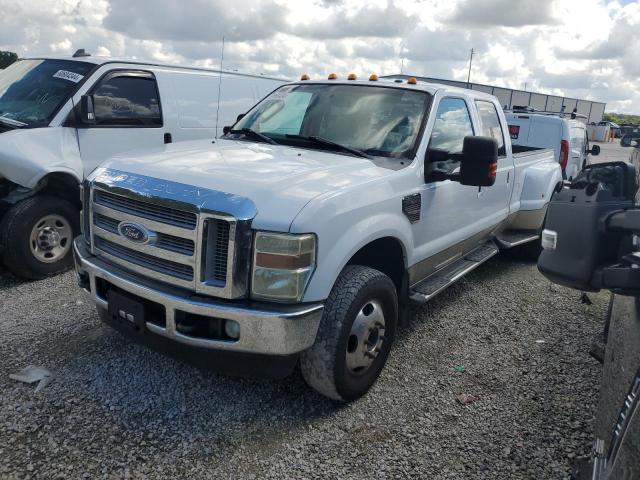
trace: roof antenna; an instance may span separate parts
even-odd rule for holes
[[[220,64],[219,82],[218,89],[218,97],[216,113],[216,136],[218,132],[219,107],[220,105],[221,92],[222,74],[224,52],[225,38],[223,35],[222,40],[222,44]]]
[[[78,49],[73,55],[72,57],[74,58],[81,57],[86,57],[91,56],[88,52],[87,54],[84,48],[80,49]]]

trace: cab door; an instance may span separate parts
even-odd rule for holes
[[[513,158],[510,151],[508,153],[505,138],[506,125],[502,125],[496,104],[486,100],[475,100],[478,117],[478,135],[495,138],[498,143],[498,166],[495,184],[490,187],[479,187],[479,199],[478,214],[485,218],[489,224],[496,225],[506,219],[509,213],[509,205],[514,182],[514,167]]]
[[[167,139],[164,134],[161,102],[155,77],[151,72],[143,71],[115,70],[104,75],[88,93],[93,96],[95,115],[95,124],[78,126],[78,139],[85,176],[107,159],[117,154],[138,148],[161,147]]]
[[[483,233],[487,227],[487,222],[478,212],[480,205],[478,186],[465,186],[450,180],[436,180],[438,172],[453,173],[459,169],[459,161],[450,156],[462,153],[464,137],[475,134],[471,113],[471,106],[464,97],[445,96],[439,100],[433,109],[435,117],[428,144],[425,162],[426,182],[421,191],[422,213],[422,220],[413,226],[417,261],[410,273],[410,282],[414,283],[453,262],[482,241]]]

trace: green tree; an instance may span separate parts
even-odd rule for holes
[[[7,51],[0,51],[0,69],[3,69],[7,67],[13,63],[18,60],[18,56],[16,53]]]
[[[610,121],[618,124],[619,125],[627,125],[629,124],[634,125],[640,125],[640,116],[638,115],[621,114],[608,112],[603,115],[603,121]]]

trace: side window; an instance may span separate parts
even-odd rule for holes
[[[496,107],[493,103],[485,101],[476,101],[479,116],[481,123],[481,135],[494,138],[498,141],[498,156],[502,157],[506,156],[506,152],[504,136]]]
[[[472,124],[468,109],[465,101],[458,98],[445,98],[440,101],[436,114],[436,117],[429,145],[429,149],[437,149],[446,151],[451,154],[456,153],[461,153],[463,148],[463,140],[465,136],[474,135]]]
[[[155,79],[149,76],[134,75],[111,76],[102,81],[93,93],[96,121],[96,125],[111,126],[131,126],[158,127],[162,126],[162,121],[158,91]]]

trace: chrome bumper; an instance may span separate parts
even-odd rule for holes
[[[146,327],[149,331],[188,346],[220,350],[272,355],[290,355],[309,348],[314,342],[322,314],[323,304],[270,306],[259,308],[221,303],[201,297],[186,297],[183,291],[159,284],[146,284],[140,279],[101,259],[89,254],[80,236],[74,241],[73,249],[76,271],[79,277],[89,282],[89,288],[85,290],[100,309],[108,309],[108,302],[98,294],[96,280],[100,278],[129,293],[164,306],[166,313],[166,328],[147,322]],[[175,315],[177,311],[236,321],[240,326],[240,336],[238,340],[228,341],[198,338],[186,335],[176,330]]]

